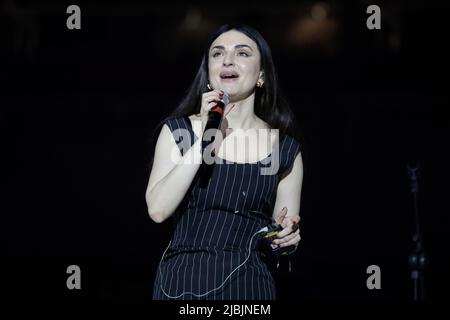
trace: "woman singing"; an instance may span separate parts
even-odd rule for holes
[[[270,248],[293,248],[288,254],[292,253],[297,248],[300,238],[298,226],[303,169],[300,146],[294,114],[281,96],[270,48],[262,36],[253,28],[243,25],[223,25],[211,38],[206,48],[200,68],[186,95],[176,110],[157,127],[158,136],[154,153],[146,194],[149,215],[153,221],[160,223],[171,217],[173,224],[173,232],[170,243],[162,256],[156,275],[153,292],[153,299],[182,299],[251,300],[276,299],[276,286],[267,262],[268,254],[263,252],[261,243],[262,229],[272,223],[279,223],[283,228],[271,243]],[[225,96],[229,97],[214,141],[216,161],[206,186],[200,186],[199,179],[201,174],[202,156],[202,139],[208,120],[208,114]]]

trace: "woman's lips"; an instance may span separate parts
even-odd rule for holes
[[[237,81],[239,77],[237,76],[235,77],[221,77],[221,81],[227,83],[229,83]]]

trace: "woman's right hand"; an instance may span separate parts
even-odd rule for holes
[[[208,116],[210,109],[212,109],[215,105],[216,107],[217,102],[221,100],[223,96],[224,92],[220,90],[214,90],[207,92],[202,95],[202,100],[201,105],[200,114],[202,125],[202,131],[203,133],[208,120]]]

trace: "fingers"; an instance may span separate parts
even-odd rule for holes
[[[278,239],[273,240],[272,243],[275,244],[281,244],[289,241],[296,237],[296,236],[300,234],[299,229],[298,229],[294,232],[290,233],[286,235],[281,235],[281,232],[277,235]],[[286,228],[285,230],[282,231],[286,231]]]
[[[205,96],[217,94],[223,95],[224,92],[221,90],[215,89],[211,91],[209,91],[204,93],[203,96]]]
[[[293,245],[297,245],[300,242],[301,238],[299,234],[296,234],[294,238],[286,242],[279,244],[280,247],[285,247]]]
[[[300,218],[297,214],[296,216],[285,216],[281,224],[284,230],[281,232],[280,232],[282,236],[286,235],[298,229]]]
[[[283,230],[278,233],[278,238],[282,238],[288,235],[297,231],[298,231],[300,218],[299,216],[285,216],[283,220],[282,227],[283,225]]]
[[[203,100],[209,103],[209,102],[221,100],[221,99],[223,96],[223,91],[219,90],[214,90],[203,94]]]
[[[215,105],[216,106],[217,103],[214,101],[207,103],[206,108],[206,110],[204,110],[209,112],[211,108],[212,109]]]
[[[217,101],[221,100],[223,96],[224,92],[220,90],[212,90],[214,91],[207,92],[202,95],[202,99],[201,114],[206,115],[212,107],[213,108],[217,103]]]
[[[293,230],[293,224],[289,223],[286,227],[282,228],[284,229],[278,233],[278,238],[282,238],[294,232],[296,230]],[[298,228],[295,229],[298,231]]]

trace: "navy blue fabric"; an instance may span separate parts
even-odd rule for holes
[[[300,144],[293,138],[286,135],[281,140],[278,146],[280,165],[277,174],[261,175],[259,170],[270,165],[260,161],[253,163],[245,163],[225,162],[221,164],[215,164],[209,183],[205,189],[198,186],[198,175],[194,180],[183,201],[172,216],[174,230],[170,246],[157,270],[153,291],[153,300],[173,299],[163,293],[162,288],[170,296],[175,297],[184,292],[191,292],[201,295],[220,286],[231,272],[245,260],[248,255],[248,249],[252,235],[270,222],[280,176],[291,166],[296,156],[300,151]],[[272,275],[257,244],[258,236],[253,239],[249,260],[232,275],[219,290],[214,290],[207,295],[200,297],[190,294],[186,294],[176,299],[251,300],[276,300],[276,285]],[[198,139],[193,131],[191,121],[187,116],[170,119],[165,122],[172,132],[182,154]],[[176,129],[187,129],[190,134],[182,139]]]

